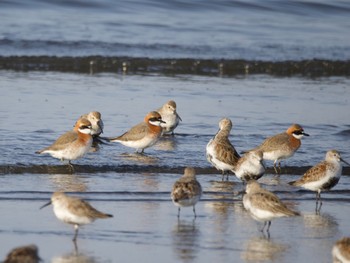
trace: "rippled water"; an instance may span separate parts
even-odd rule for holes
[[[250,1],[209,0],[201,1],[172,1],[150,0],[116,2],[112,0],[66,1],[20,0],[16,1],[0,1],[1,28],[0,26],[0,55],[42,55],[75,56],[98,55],[107,56],[158,57],[213,58],[267,60],[293,60],[318,58],[323,59],[350,59],[349,49],[350,37],[348,33],[350,9],[350,4],[346,1]]]

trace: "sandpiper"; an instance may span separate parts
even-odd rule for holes
[[[222,171],[222,179],[224,179],[224,175],[231,171],[233,172],[236,164],[240,156],[237,152],[234,147],[231,143],[228,137],[232,128],[232,124],[231,120],[227,118],[222,118],[219,123],[219,130],[213,138],[209,142],[206,147],[206,158],[217,170]],[[228,174],[227,177],[228,180]]]
[[[335,243],[332,250],[333,262],[334,263],[349,263],[350,261],[350,238],[348,237],[343,237]]]
[[[52,204],[54,212],[57,218],[65,223],[74,225],[75,230],[75,234],[73,240],[75,242],[77,238],[79,227],[81,225],[89,224],[93,222],[97,219],[108,218],[113,217],[112,215],[103,213],[97,210],[93,207],[87,202],[78,198],[72,197],[66,195],[62,192],[54,192],[49,203],[43,205],[40,209]]]
[[[181,117],[178,114],[176,110],[176,105],[175,101],[171,100],[170,100],[157,110],[156,111],[161,115],[162,119],[165,123],[162,123],[161,126],[163,129],[163,134],[167,134],[172,133],[170,134],[174,135],[174,131],[175,129],[178,125],[180,121],[182,121]]]
[[[5,260],[4,259],[4,263],[37,263],[41,260],[38,254],[38,249],[36,245],[30,245],[26,246],[23,246],[15,248],[9,252]]]
[[[316,212],[320,211],[322,204],[321,195],[321,191],[325,191],[329,190],[335,186],[339,181],[340,177],[342,173],[342,166],[341,162],[345,162],[348,166],[350,164],[342,159],[339,152],[335,150],[331,150],[326,153],[325,160],[317,164],[308,170],[306,172],[301,178],[295,181],[290,182],[288,183],[294,186],[298,186],[316,192]]]
[[[196,215],[195,206],[200,199],[202,194],[202,189],[200,183],[196,179],[195,170],[191,167],[186,167],[184,173],[184,174],[181,178],[177,180],[173,186],[171,194],[171,198],[175,206],[178,206],[178,219],[180,216],[180,208],[185,207],[192,206],[194,215],[196,219]]]
[[[237,178],[243,181],[244,182],[246,182],[250,180],[257,180],[263,176],[265,172],[265,168],[263,158],[263,153],[260,151],[251,151],[246,153],[238,160],[236,166],[235,164],[234,172]]]
[[[246,193],[243,198],[243,204],[245,208],[250,214],[252,218],[258,221],[264,222],[263,229],[262,227],[261,232],[264,232],[265,226],[267,226],[266,232],[269,238],[269,229],[271,224],[271,220],[275,218],[295,216],[299,215],[299,213],[291,210],[283,203],[280,200],[275,194],[269,191],[262,188],[259,183],[254,180],[252,180],[247,183],[246,189]]]

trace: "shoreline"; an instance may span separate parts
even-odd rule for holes
[[[143,165],[102,165],[98,166],[90,165],[79,165],[74,165],[74,173],[106,173],[110,172],[121,173],[164,173],[183,174],[184,169],[185,167],[157,166],[149,165],[141,166]],[[25,165],[8,165],[4,164],[0,166],[0,175],[17,174],[22,174],[26,173],[33,174],[71,174],[71,171],[68,165],[37,165],[33,164]],[[286,166],[281,168],[281,175],[286,174],[301,175],[305,173],[311,166]],[[197,174],[212,174],[221,175],[221,172],[212,167],[194,167]],[[350,167],[343,167],[342,175],[346,176],[350,175]],[[267,167],[265,174],[274,174],[274,167]],[[231,177],[235,175],[230,172]]]
[[[335,60],[319,59],[272,61],[233,59],[205,59],[165,58],[129,57],[122,56],[120,57],[96,56],[72,57],[65,56],[61,57],[57,56],[0,56],[0,70],[11,70],[23,72],[34,71],[49,71],[71,73],[93,74],[100,73],[141,74],[184,75],[216,76],[223,77],[230,77],[244,75],[250,75],[261,74],[284,77],[296,76],[311,77],[350,76],[350,60]]]

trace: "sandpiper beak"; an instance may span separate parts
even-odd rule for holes
[[[343,159],[341,157],[340,160],[341,161],[350,166],[350,164]]]
[[[52,204],[52,202],[50,200],[49,202],[40,207],[40,209],[41,209]]]

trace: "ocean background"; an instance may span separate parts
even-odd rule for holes
[[[320,215],[315,213],[315,194],[287,185],[323,159],[327,150],[336,149],[350,162],[349,142],[350,136],[350,69],[350,1],[203,1],[23,0],[0,0],[0,148],[2,153],[0,161],[0,260],[14,247],[34,243],[39,247],[39,253],[44,262],[137,262],[141,261],[196,262],[331,262],[331,249],[336,240],[349,234],[349,167],[345,166],[339,183],[332,191],[322,194],[324,202]],[[258,224],[244,210],[239,192],[245,187],[233,174],[228,181],[221,181],[221,174],[208,163],[205,156],[205,146],[218,130],[218,122],[223,117],[229,117],[233,123],[230,140],[239,152],[254,148],[267,137],[284,131],[293,123],[300,123],[311,137],[304,138],[301,147],[293,157],[283,162],[283,173],[279,178],[274,175],[271,162],[267,162],[268,170],[260,181],[264,187],[274,192],[292,208],[301,212],[300,217],[272,221],[270,240],[260,234]],[[100,149],[74,162],[76,173],[71,175],[65,164],[49,156],[37,155],[33,152],[49,145],[63,133],[71,129],[79,116],[94,110],[100,111],[105,125],[103,136],[117,136],[142,121],[147,112],[157,109],[170,99],[175,100],[182,120],[173,137],[163,138],[143,156],[135,155],[133,149],[114,143],[100,145]],[[97,221],[80,229],[77,251],[72,242],[73,228],[58,221],[50,207],[39,210],[55,190],[86,199],[99,210],[115,215],[112,219]],[[177,209],[170,200],[171,187],[187,166],[193,166],[205,193],[196,207],[198,218],[193,220],[192,208],[182,209],[180,221],[176,217]]]

